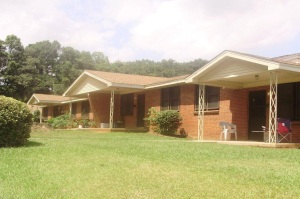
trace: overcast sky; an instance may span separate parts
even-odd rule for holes
[[[20,38],[24,46],[43,40],[58,40],[62,46],[70,46],[78,49],[92,52],[100,51],[109,57],[110,61],[120,60],[125,61],[147,59],[159,61],[163,59],[173,59],[180,62],[189,61],[200,58],[209,60],[226,49],[268,57],[272,57],[300,52],[300,0],[294,0],[157,0],[0,0],[1,9],[0,14],[0,39],[4,40],[7,35],[14,34]]]

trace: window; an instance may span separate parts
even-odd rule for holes
[[[180,88],[178,87],[173,87],[169,88],[165,88],[161,90],[161,110],[179,110],[180,94]]]
[[[83,101],[82,104],[81,110],[82,114],[86,114],[90,112],[90,106],[89,101]]]
[[[205,86],[205,97],[204,104],[205,102],[204,109],[205,111],[210,110],[218,110],[219,108],[220,93],[220,89],[219,87]],[[199,86],[198,84],[195,88],[195,110],[198,111],[199,101]]]
[[[292,83],[282,84],[278,85],[278,89],[277,96],[278,94],[277,109],[277,116],[283,118],[289,118],[293,120],[300,120],[300,82],[296,82],[298,83]]]
[[[121,95],[121,112],[122,116],[129,115],[133,115],[134,99],[134,94],[132,93],[128,94],[125,94]]]

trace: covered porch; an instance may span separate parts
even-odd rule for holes
[[[298,59],[292,56],[288,57],[282,57],[270,59],[231,51],[224,51],[195,73],[190,76],[186,79],[186,83],[192,83],[199,84],[199,95],[198,124],[198,140],[205,140],[205,134],[204,130],[205,122],[205,110],[204,112],[205,86],[212,86],[219,87],[222,89],[230,89],[244,91],[246,90],[248,94],[248,116],[241,119],[248,120],[248,140],[251,140],[251,132],[259,132],[263,133],[261,127],[263,125],[267,127],[267,141],[269,143],[278,143],[277,124],[277,118],[285,116],[280,114],[284,111],[279,112],[278,109],[284,105],[282,104],[278,104],[278,85],[299,82],[300,80],[300,69]],[[251,98],[250,93],[253,91],[260,91],[264,96],[266,114],[262,125],[258,122],[250,118],[252,110],[258,110],[259,107],[251,106],[250,100],[256,100],[257,98]],[[292,125],[293,137],[292,142],[299,142],[299,137],[300,131],[298,118],[291,118],[294,125]],[[260,112],[258,111],[254,111],[256,115]]]
[[[144,121],[140,122],[140,126],[136,124],[137,113],[132,110],[135,108],[144,110],[143,92],[144,88],[140,81],[137,85],[129,82],[135,80],[129,75],[96,71],[85,71],[81,76],[79,76],[63,95],[82,98],[88,98],[93,115],[97,130],[100,131],[110,132],[121,131],[144,131]],[[142,113],[143,117],[144,113]]]

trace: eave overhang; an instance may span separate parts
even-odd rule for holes
[[[270,71],[274,71],[278,74],[279,82],[288,82],[291,78],[295,80],[299,78],[300,70],[299,66],[295,65],[277,62],[270,59],[236,52],[229,51],[225,51],[213,59],[203,67],[188,77],[186,78],[185,82],[188,83],[203,84],[213,86],[223,87],[236,89],[243,88],[255,87],[260,86],[269,85],[269,76]]]

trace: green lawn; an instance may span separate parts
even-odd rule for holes
[[[300,149],[274,149],[239,146],[230,146],[213,143],[199,143],[180,138],[165,137],[142,133],[104,133],[100,134],[83,131],[57,131],[53,132],[32,133],[30,140],[26,147],[18,148],[0,148],[0,198],[120,198],[300,198]]]

